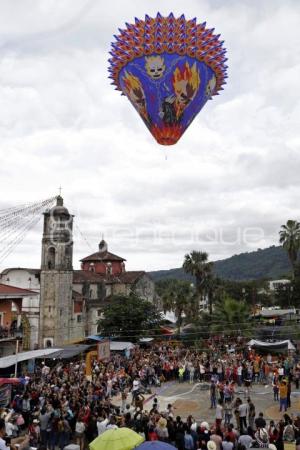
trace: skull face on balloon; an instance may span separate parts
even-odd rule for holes
[[[145,58],[146,61],[146,65],[145,65],[147,73],[152,79],[158,79],[162,77],[164,73],[166,68],[164,63],[164,59],[160,56],[150,56]]]
[[[223,47],[223,41],[219,40],[220,35],[214,35],[212,30],[206,28],[205,23],[197,24],[196,19],[186,20],[183,15],[176,19],[172,13],[167,17],[163,17],[158,13],[156,19],[146,16],[144,21],[135,18],[135,24],[126,24],[126,29],[122,30],[112,45],[110,75],[117,89],[122,91],[126,95],[141,117],[158,143],[165,145],[175,144],[208,100],[218,93],[226,82],[226,51]]]

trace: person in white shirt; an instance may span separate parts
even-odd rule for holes
[[[138,377],[135,377],[135,378],[133,382],[132,393],[131,391],[132,395],[132,406],[135,402],[135,399],[139,390],[140,386],[140,381]]]
[[[215,417],[216,421],[216,428],[221,428],[221,424],[223,417],[223,410],[222,401],[220,400],[219,399],[216,409]]]
[[[109,419],[105,417],[99,417],[97,423],[98,436],[99,436],[104,433],[109,422]]]
[[[5,421],[4,419],[0,419],[0,450],[8,450],[13,449],[11,450],[16,450],[16,444],[18,444],[18,450],[22,450],[28,447],[29,447],[29,437],[28,435],[13,439],[10,446],[8,446],[3,438],[6,434],[6,430]]]
[[[247,403],[241,403],[238,408],[239,414],[239,418],[240,432],[242,433],[244,432],[242,431],[247,429],[247,421],[248,407]]]

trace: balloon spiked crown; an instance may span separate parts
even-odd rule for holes
[[[134,24],[126,23],[126,29],[119,29],[119,34],[114,36],[115,40],[112,44],[110,63],[109,69],[112,85],[126,95],[135,108],[159,144],[166,145],[175,144],[207,101],[222,91],[227,79],[226,50],[223,46],[224,42],[220,39],[220,35],[214,33],[214,29],[208,29],[205,22],[198,25],[196,18],[187,20],[183,14],[177,19],[172,13],[165,17],[158,13],[155,19],[146,15],[144,21],[136,18]]]

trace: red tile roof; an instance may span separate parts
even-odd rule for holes
[[[30,296],[37,295],[37,292],[36,292],[29,290],[20,288],[13,286],[0,283],[0,297],[3,296],[22,297],[26,296]]]
[[[94,272],[88,271],[79,270],[75,270],[73,273],[73,284],[80,284],[85,282],[94,283],[98,283],[103,282],[107,284],[119,283],[122,284],[133,284],[146,273],[143,271],[129,271],[121,273],[117,275],[108,275],[98,274]]]
[[[124,272],[119,275],[118,276],[119,279],[121,283],[129,284],[133,284],[134,283],[144,275],[145,275],[145,271],[126,271],[128,272]]]
[[[92,261],[90,262],[99,261],[108,261],[106,262],[113,261],[118,261],[122,262],[127,260],[123,258],[113,254],[107,251],[101,252],[100,251],[81,259],[81,262],[85,262]]]

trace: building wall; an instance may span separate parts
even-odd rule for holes
[[[82,270],[87,271],[92,271],[99,274],[103,274],[104,275],[109,274],[108,270],[109,266],[111,269],[111,273],[112,275],[116,275],[122,273],[123,270],[124,272],[124,264],[121,263],[123,262],[115,261],[111,262],[110,265],[108,263],[100,262],[93,262],[87,261],[89,262],[83,262],[81,266]]]
[[[155,285],[153,281],[149,276],[145,274],[144,276],[139,279],[136,283],[133,288],[134,293],[138,296],[153,303],[155,303]]]
[[[13,268],[8,271],[4,274],[0,275],[1,282],[5,284],[11,285],[17,287],[31,290],[37,293],[39,295],[25,297],[23,298],[22,307],[22,312],[25,313],[29,321],[30,327],[30,349],[35,349],[38,344],[39,318],[40,289],[39,275],[37,276],[26,269],[20,268]]]
[[[46,270],[41,272],[41,292],[40,315],[40,330],[39,343],[41,347],[46,347],[46,341],[51,342],[53,346],[66,344],[77,335],[78,327],[81,331],[82,325],[77,326],[72,319],[73,315],[72,285],[73,277],[73,271]]]

